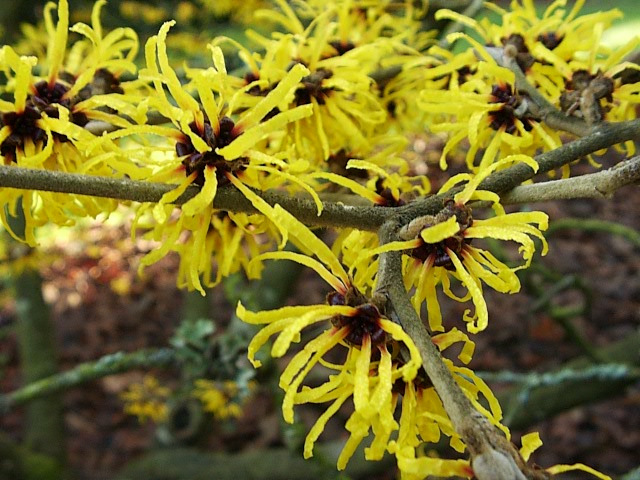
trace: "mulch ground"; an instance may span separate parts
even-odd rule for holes
[[[133,242],[124,228],[102,228],[97,224],[43,270],[45,299],[50,303],[57,332],[62,370],[113,352],[164,346],[180,322],[183,295],[175,288],[176,258],[168,258],[147,269],[143,279],[136,275],[138,260],[151,247],[143,242]],[[540,263],[561,275],[578,275],[590,293],[591,311],[571,320],[594,346],[603,346],[623,338],[640,327],[640,256],[637,248],[621,237],[610,234],[566,230],[555,233],[550,242],[550,252]],[[68,391],[64,397],[69,462],[78,480],[107,479],[125,463],[147,450],[154,442],[153,427],[123,413],[118,395],[132,383],[142,379],[144,372],[136,371],[109,377]],[[544,444],[535,458],[539,465],[584,462],[615,477],[640,465],[640,384],[603,402],[571,410],[527,429],[540,431]],[[490,327],[476,338],[476,352],[472,365],[474,369],[488,371],[512,370],[516,372],[547,371],[584,352],[546,312],[530,312],[535,298],[526,292],[513,296],[490,294]],[[282,444],[278,409],[269,398],[261,394],[234,430],[215,429],[218,439],[210,445],[227,451]],[[616,221],[640,231],[640,188],[627,187],[617,193],[611,201],[579,200],[540,205],[554,220],[570,217]],[[20,386],[18,352],[11,329],[14,322],[14,305],[6,296],[0,312],[2,364],[0,368],[0,388],[3,394]],[[308,291],[324,289],[313,275],[304,274],[289,302],[309,303]],[[23,411],[19,409],[0,418],[0,429],[20,440]],[[221,292],[214,292],[210,301],[217,318],[222,319],[232,311]],[[573,290],[553,298],[557,305],[569,305],[582,299]],[[463,310],[459,304],[444,306],[445,318],[459,318]],[[175,384],[169,373],[157,372],[164,381]]]

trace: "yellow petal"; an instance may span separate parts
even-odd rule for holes
[[[283,415],[284,420],[289,423],[293,423],[293,408],[297,395],[298,388],[309,372],[318,362],[326,352],[335,346],[344,337],[335,334],[334,330],[327,330],[321,335],[307,344],[291,363],[293,366],[290,371],[288,367],[280,378],[280,386],[285,390],[285,394],[282,405]]]
[[[323,203],[314,188],[313,188],[298,177],[287,172],[277,170],[271,167],[254,166],[253,170],[261,170],[283,178],[303,188],[312,198],[317,208],[317,216],[321,215],[323,208]],[[249,151],[247,156],[253,158],[257,152]]]
[[[420,274],[418,284],[412,298],[412,302],[417,312],[419,312],[422,302],[426,302],[427,312],[427,316],[430,328],[433,332],[444,331],[442,323],[442,315],[436,291],[436,286],[438,283],[438,273],[441,269],[434,269],[429,262],[422,267],[422,273]]]
[[[327,245],[323,242],[307,227],[287,211],[278,205],[274,206],[274,216],[277,225],[282,225],[289,229],[290,235],[295,237],[299,243],[315,254],[317,258],[329,267],[330,271],[346,285],[350,284],[349,277],[344,268],[336,256]]]
[[[288,323],[288,319],[281,319],[269,324],[255,334],[248,347],[248,358],[254,367],[257,368],[263,364],[260,361],[255,359],[255,355],[262,346],[268,341],[271,336],[285,328]]]
[[[312,177],[317,178],[322,178],[331,181],[331,182],[349,189],[355,194],[372,202],[373,203],[380,203],[384,200],[380,195],[357,182],[346,177],[328,172],[317,172],[312,174]]]
[[[15,101],[15,113],[21,113],[24,111],[31,81],[31,68],[37,64],[37,57],[18,56],[12,48],[8,46],[4,46],[2,52],[7,59],[7,62],[16,73],[15,80],[14,103]],[[10,106],[9,109],[14,110]]]
[[[522,446],[520,450],[520,453],[525,461],[528,461],[532,453],[542,445],[542,441],[538,432],[532,432],[521,436],[521,442]]]
[[[182,86],[179,79],[170,64],[169,59],[167,54],[166,43],[168,31],[176,22],[172,20],[164,23],[161,27],[157,36],[157,55],[158,61],[164,82],[178,105],[182,110],[195,112],[199,111],[199,107],[198,102],[185,91]]]
[[[466,204],[469,200],[481,182],[494,171],[499,168],[511,163],[521,162],[531,167],[534,171],[538,171],[538,164],[532,157],[522,154],[514,154],[506,157],[481,169],[469,182],[462,191],[458,193],[454,196],[454,200],[458,203]]]
[[[449,249],[446,250],[449,255],[461,280],[471,296],[476,309],[474,317],[469,317],[469,310],[465,311],[464,317],[465,321],[469,321],[467,328],[472,333],[477,333],[485,329],[488,324],[488,316],[487,305],[482,293],[482,289],[478,281],[469,274],[460,260],[454,252]]]
[[[222,148],[216,149],[216,153],[228,160],[234,159],[240,157],[250,148],[263,139],[267,135],[276,131],[280,131],[287,124],[312,115],[312,109],[310,105],[303,105],[281,113],[244,131],[228,145]]]
[[[342,293],[346,293],[346,288],[342,281],[326,269],[323,264],[315,259],[305,255],[293,252],[285,251],[281,251],[277,252],[266,252],[255,258],[253,261],[260,261],[268,259],[285,259],[294,261],[313,269],[336,291]]]
[[[350,393],[347,393],[336,399],[325,411],[318,419],[308,433],[305,440],[303,453],[305,460],[313,456],[313,448],[316,441],[324,429],[328,421],[340,408],[345,401],[350,397]]]
[[[319,352],[322,354],[332,348],[343,340],[348,333],[348,329],[328,329],[307,344],[301,351],[297,353],[289,363],[281,375],[278,385],[286,391],[291,389],[292,382],[297,378],[302,370],[308,363],[311,357]]]
[[[250,109],[239,119],[238,124],[245,128],[257,124],[290,93],[293,89],[297,87],[301,79],[310,73],[308,69],[300,63],[296,63],[282,80],[279,81],[277,86],[263,99],[260,102]],[[305,117],[312,113],[309,111]]]
[[[239,302],[236,309],[236,315],[244,322],[257,325],[273,323],[275,321],[285,318],[295,318],[301,316],[317,307],[316,305],[292,306],[287,306],[272,310],[267,310],[256,312],[249,311]],[[354,307],[346,307],[352,309]],[[352,310],[347,311],[351,312]]]
[[[460,228],[454,215],[445,221],[421,230],[420,235],[425,242],[429,244],[434,244],[442,241],[458,233]]]
[[[517,276],[511,268],[501,262],[487,251],[480,250],[473,247],[467,247],[464,252],[464,259],[465,267],[471,275],[480,279],[495,290],[504,293],[517,293],[520,289],[520,282]]]
[[[569,471],[578,470],[584,471],[594,476],[603,480],[611,480],[611,477],[607,475],[601,473],[592,468],[580,463],[569,465],[556,465],[545,470],[550,473],[555,475],[556,474],[565,472]]]
[[[227,178],[245,197],[251,201],[253,206],[261,213],[271,220],[282,235],[281,248],[287,243],[289,231],[284,226],[278,223],[278,219],[275,217],[274,208],[240,181],[238,178],[228,173]]]
[[[462,342],[464,343],[461,353],[457,356],[463,363],[468,364],[471,359],[475,349],[475,345],[464,332],[460,331],[455,327],[448,332],[436,335],[433,337],[433,341],[438,347],[441,352],[455,343]]]
[[[409,351],[410,356],[410,360],[404,365],[400,369],[402,373],[404,381],[408,382],[414,379],[418,370],[422,364],[422,358],[415,344],[409,335],[403,330],[401,326],[389,320],[383,318],[379,320],[382,329],[390,334],[393,339],[403,343]]]
[[[468,460],[452,460],[442,459],[424,456],[416,458],[414,448],[405,447],[399,450],[396,454],[398,466],[403,479],[407,475],[415,475],[409,478],[424,478],[426,472],[435,476],[442,477],[452,477],[456,476],[464,478],[472,478],[473,472]]]
[[[368,161],[355,159],[349,159],[346,168],[348,169],[352,168],[357,169],[370,170],[378,176],[382,178],[386,178],[390,175],[386,170],[378,165]]]
[[[61,69],[67,45],[67,40],[69,25],[69,9],[67,0],[60,0],[58,6],[58,21],[53,39],[49,46],[47,53],[47,62],[50,68],[49,77],[49,82],[52,83],[57,80],[59,70]]]
[[[203,186],[200,191],[192,198],[182,205],[182,213],[189,216],[193,216],[200,212],[207,207],[211,207],[217,191],[217,172],[215,167],[211,166],[205,166],[204,173],[205,181]]]
[[[381,347],[381,359],[378,364],[376,377],[377,383],[373,390],[368,404],[366,410],[362,411],[363,415],[368,418],[381,414],[392,395],[392,365],[391,356],[385,347]]]
[[[343,315],[353,313],[353,307],[345,306],[317,305],[315,307],[303,315],[296,318],[291,318],[285,330],[284,328],[274,343],[271,352],[272,356],[275,358],[283,356],[288,350],[292,342],[299,337],[301,330],[308,326],[320,321],[329,319],[336,315]]]
[[[163,195],[159,203],[154,206],[153,213],[155,220],[159,223],[165,223],[167,219],[167,205],[173,202],[185,192],[187,188],[191,185],[197,176],[197,172],[193,172],[192,174],[185,178],[183,182],[175,188],[164,194]]]
[[[364,409],[368,405],[370,392],[369,389],[369,367],[371,359],[371,342],[369,337],[365,336],[360,350],[354,349],[352,348],[352,353],[357,356],[356,362],[356,366],[354,374],[354,387],[353,400],[356,411]]]

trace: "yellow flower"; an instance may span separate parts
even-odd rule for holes
[[[502,293],[517,293],[521,286],[515,272],[530,265],[536,246],[531,237],[537,237],[542,243],[542,255],[547,254],[547,244],[540,231],[547,229],[548,217],[544,212],[522,212],[506,213],[499,203],[499,197],[491,192],[477,191],[477,186],[491,171],[514,158],[507,158],[469,179],[469,175],[463,174],[453,177],[450,182],[442,187],[443,192],[461,180],[470,179],[462,191],[454,196],[453,200],[447,203],[443,211],[433,218],[419,219],[416,225],[407,229],[407,235],[422,222],[426,222],[414,241],[416,246],[409,254],[415,261],[409,263],[408,277],[417,288],[412,302],[417,309],[422,302],[426,300],[431,328],[435,331],[442,330],[442,320],[435,294],[435,287],[440,281],[446,295],[461,302],[471,297],[475,307],[475,312],[465,311],[464,319],[470,332],[476,333],[486,328],[488,321],[487,305],[482,292],[482,282]],[[489,252],[471,245],[473,238],[489,238],[514,241],[520,245],[519,251],[525,263],[517,267],[508,267]],[[476,220],[471,215],[471,209],[464,204],[472,200],[481,200],[492,202],[495,216],[488,219]],[[457,278],[469,292],[465,297],[458,297],[452,291],[449,277]],[[519,157],[535,169],[537,165],[524,157]]]
[[[247,265],[246,256],[260,251],[253,236],[262,232],[259,218],[242,215],[220,215],[212,207],[219,186],[239,181],[257,189],[267,184],[271,189],[286,184],[306,191],[315,199],[320,212],[321,204],[314,190],[288,171],[299,167],[286,153],[266,146],[270,137],[277,134],[287,123],[311,114],[310,106],[301,106],[270,115],[273,109],[286,102],[300,80],[308,71],[302,64],[292,67],[271,92],[248,109],[240,108],[238,99],[246,93],[236,89],[236,80],[228,74],[220,47],[210,46],[214,66],[207,69],[186,69],[190,82],[184,86],[169,63],[166,45],[168,30],[174,22],[167,22],[161,27],[158,35],[150,38],[145,47],[147,68],[141,71],[140,76],[154,84],[154,95],[148,99],[148,104],[173,123],[174,127],[144,125],[127,128],[102,136],[107,140],[138,135],[164,136],[173,148],[174,153],[168,152],[161,164],[149,164],[155,171],[147,180],[176,183],[180,185],[164,195],[157,205],[144,205],[138,212],[139,220],[152,210],[154,222],[146,236],[162,243],[160,247],[144,258],[141,267],[155,262],[171,251],[178,251],[181,256],[179,284],[204,292],[201,277],[207,286],[215,285],[223,277]],[[200,192],[181,206],[177,215],[173,215],[174,207],[170,204],[191,185],[200,186]],[[218,272],[212,281],[210,254],[215,250],[218,258]],[[246,246],[250,252],[241,253]],[[251,278],[257,277],[247,269]],[[136,226],[144,225],[138,220]]]
[[[467,163],[471,165],[477,151],[475,133],[480,148],[489,148],[484,117],[480,110],[489,111],[490,125],[494,130],[504,129],[508,135],[500,135],[503,142],[512,143],[511,150],[501,148],[502,156],[512,153],[533,154],[536,148],[553,149],[561,144],[558,135],[537,120],[528,110],[528,99],[516,92],[507,74],[498,75],[499,70],[485,68],[484,64],[496,63],[488,51],[492,49],[501,57],[501,48],[510,47],[516,55],[515,60],[530,82],[549,102],[567,114],[584,118],[589,125],[604,120],[617,121],[634,118],[640,86],[634,81],[619,75],[624,71],[633,71],[638,67],[623,60],[640,45],[640,37],[631,38],[626,44],[614,49],[602,44],[603,33],[622,12],[616,9],[579,16],[584,0],[574,2],[572,9],[565,9],[565,1],[553,2],[540,16],[532,0],[511,2],[509,11],[490,3],[485,4],[500,16],[501,22],[485,19],[475,20],[446,9],[438,10],[436,18],[458,21],[474,30],[481,40],[476,40],[469,35],[458,33],[449,36],[450,41],[465,39],[483,59],[480,63],[470,62],[471,69],[479,73],[483,66],[486,71],[483,77],[473,73],[470,78],[471,85],[465,84],[451,90],[451,94],[473,94],[463,102],[464,106],[455,120],[436,127],[433,131],[449,131],[452,135],[445,154],[467,134],[462,133],[468,123],[472,149],[467,156]],[[434,88],[423,91],[423,107],[429,111],[446,111],[448,105],[455,111],[450,99],[434,97]],[[627,142],[624,147],[633,154],[635,147],[633,142]],[[442,52],[433,50],[432,54],[442,56]],[[482,99],[488,94],[492,95],[490,100]]]
[[[392,43],[387,43],[384,38],[373,44],[342,48],[336,38],[340,23],[334,21],[335,11],[330,4],[305,28],[297,13],[283,1],[278,1],[282,13],[271,10],[259,12],[262,17],[273,20],[284,28],[287,33],[275,33],[268,39],[254,32],[247,32],[251,38],[264,48],[265,52],[259,56],[250,53],[246,48],[234,43],[239,50],[239,54],[250,70],[246,77],[248,94],[259,97],[268,93],[277,85],[293,64],[303,64],[310,70],[300,81],[287,108],[296,105],[306,105],[312,108],[312,115],[287,124],[287,132],[282,141],[293,147],[298,155],[310,161],[315,165],[322,164],[332,153],[344,148],[362,149],[369,147],[368,138],[375,128],[383,126],[386,114],[373,89],[374,81],[367,74],[377,66],[377,61],[394,48]],[[248,97],[243,100],[249,104],[256,101]]]
[[[239,389],[237,383],[232,381],[216,382],[204,379],[195,380],[195,387],[192,394],[203,403],[205,411],[212,413],[216,419],[221,420],[232,418],[239,418],[242,414],[242,403],[243,399],[239,397]]]
[[[324,332],[308,342],[291,360],[280,377],[280,386],[285,392],[283,403],[283,414],[286,422],[292,422],[294,417],[293,406],[302,403],[333,402],[310,430],[305,443],[305,457],[311,456],[314,444],[328,421],[348,398],[352,398],[355,410],[346,427],[351,435],[338,461],[338,467],[342,470],[356,448],[372,429],[376,437],[367,454],[367,458],[381,458],[391,433],[398,427],[393,416],[392,386],[396,379],[409,381],[416,375],[421,362],[416,347],[400,326],[385,318],[374,303],[356,288],[341,264],[328,247],[305,226],[278,205],[272,207],[248,190],[244,194],[251,197],[255,207],[277,226],[284,239],[290,240],[303,251],[313,252],[317,259],[304,254],[283,251],[263,254],[260,259],[272,258],[293,260],[314,269],[334,290],[327,297],[327,305],[289,306],[270,311],[248,312],[240,302],[237,308],[238,317],[248,323],[265,326],[254,337],[248,348],[248,357],[255,367],[261,366],[255,354],[273,335],[278,334],[270,350],[273,357],[282,357],[290,348],[292,343],[300,341],[302,330],[321,322],[329,322]],[[336,372],[322,386],[311,388],[302,385],[308,373],[319,363]],[[347,349],[345,363],[337,366],[326,361],[324,356],[339,345]],[[409,351],[407,361],[400,365],[394,362],[400,344]],[[247,189],[237,182],[236,186],[241,189]]]
[[[386,251],[403,250],[410,258],[404,261],[405,283],[407,287],[416,287],[411,301],[419,313],[422,302],[426,302],[429,325],[433,331],[443,331],[442,317],[436,291],[440,283],[445,294],[455,300],[462,302],[472,299],[476,311],[466,310],[463,317],[470,332],[475,333],[485,329],[488,323],[488,312],[482,289],[482,282],[498,291],[505,293],[516,293],[521,286],[515,271],[529,266],[535,251],[534,237],[542,241],[542,255],[546,254],[548,246],[541,232],[547,228],[548,218],[544,212],[524,212],[506,213],[499,202],[499,196],[491,192],[476,190],[481,181],[493,171],[515,161],[523,161],[536,170],[538,165],[530,157],[516,155],[505,158],[475,175],[461,174],[454,176],[440,190],[440,195],[462,181],[468,181],[464,189],[445,202],[444,208],[437,214],[416,218],[398,232],[402,240],[361,252],[354,263],[358,269],[363,265],[370,270],[371,257]],[[525,263],[517,267],[508,267],[488,251],[472,246],[471,241],[475,238],[489,238],[514,241],[520,245],[519,251]],[[471,200],[491,202],[495,216],[488,219],[473,219],[471,208],[466,205]],[[451,277],[460,282],[468,292],[462,296],[456,295],[452,288]]]
[[[135,71],[132,61],[137,49],[137,38],[131,29],[118,29],[104,36],[99,19],[100,10],[104,2],[97,2],[94,8],[91,27],[79,23],[71,28],[86,37],[67,50],[69,23],[68,2],[61,0],[58,6],[58,22],[54,24],[51,14],[56,5],[50,2],[45,9],[45,24],[48,40],[45,58],[18,55],[9,45],[0,48],[0,68],[8,80],[0,88],[5,97],[0,101],[0,151],[5,165],[111,176],[119,174],[120,167],[125,166],[122,174],[131,172],[132,166],[123,161],[125,155],[117,144],[105,140],[95,147],[95,136],[85,127],[92,121],[110,122],[114,125],[129,125],[127,121],[115,114],[105,112],[105,107],[128,115],[132,118],[139,118],[120,85],[118,75],[126,70]],[[51,221],[59,225],[71,225],[77,216],[94,216],[111,212],[117,204],[112,200],[46,192],[33,192],[4,189],[0,197],[2,222],[6,225],[5,205],[14,213],[21,207],[27,220],[24,242],[34,245],[33,228]],[[39,75],[33,73],[34,67],[38,67]]]
[[[496,64],[495,60],[486,53],[479,63],[468,51],[458,55],[458,59],[425,71],[426,79],[436,79],[444,75],[454,78],[461,77],[455,82],[450,82],[446,91],[437,85],[422,89],[418,102],[419,107],[434,117],[429,128],[433,133],[446,132],[449,136],[440,158],[441,169],[447,169],[447,156],[468,139],[469,147],[466,152],[466,163],[469,170],[478,172],[503,157],[514,154],[535,154],[539,149],[550,150],[562,145],[559,134],[529,114],[527,101],[514,90],[514,73]],[[472,72],[462,76],[458,71],[463,68],[471,68]],[[484,150],[480,163],[476,164],[477,153]]]
[[[422,372],[410,382],[397,382],[396,392],[402,394],[400,422],[397,438],[389,443],[388,450],[396,456],[402,479],[424,479],[428,474],[440,477],[459,476],[471,479],[473,471],[468,460],[450,460],[420,455],[421,450],[428,449],[428,445],[439,442],[442,434],[448,436],[450,445],[459,452],[463,452],[466,448],[460,436],[456,433],[441,401],[430,382]],[[502,412],[496,398],[485,383],[468,368],[456,366],[449,359],[444,360],[458,384],[474,405],[490,422],[499,428],[508,436],[508,430],[500,423]],[[433,341],[441,351],[460,341],[463,345],[459,358],[464,364],[469,362],[475,346],[464,333],[454,329],[448,332],[434,336]],[[481,405],[489,405],[489,410]]]
[[[522,39],[522,53],[530,53],[534,57],[549,60],[547,52],[552,52],[553,57],[568,60],[576,58],[583,52],[594,52],[601,48],[600,39],[601,32],[610,25],[612,21],[621,16],[621,12],[616,9],[585,15],[578,15],[586,0],[576,0],[568,11],[565,7],[566,0],[557,1],[550,4],[544,11],[540,13],[533,0],[515,1],[510,3],[508,11],[491,2],[485,5],[498,14],[501,22],[494,21],[494,17],[475,20],[450,10],[442,9],[437,12],[437,18],[456,20],[473,29],[481,38],[481,42],[487,45],[502,45],[519,35]]]
[[[150,375],[146,375],[141,383],[132,384],[129,389],[121,393],[120,397],[125,403],[124,412],[128,414],[137,416],[141,423],[149,419],[155,422],[161,422],[165,420],[168,413],[167,400],[170,394],[170,390],[168,388],[161,386],[156,378]]]

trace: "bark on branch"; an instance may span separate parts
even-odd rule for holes
[[[581,198],[595,198],[604,199],[609,198],[618,190],[623,187],[640,181],[640,155],[621,162],[610,169],[590,174],[564,179],[525,185],[521,185],[509,191],[501,197],[503,203],[508,204],[530,203],[551,200],[561,200]]]

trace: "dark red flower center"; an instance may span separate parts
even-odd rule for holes
[[[330,293],[327,298],[327,302],[331,305],[348,305],[356,307],[356,312],[351,315],[336,315],[331,320],[332,324],[338,328],[346,328],[348,332],[345,338],[346,343],[356,346],[361,346],[365,338],[369,338],[371,342],[372,347],[385,344],[387,341],[387,334],[381,326],[380,321],[382,317],[377,307],[368,301],[356,290],[352,288],[355,292],[350,291],[343,295],[337,292]],[[364,300],[367,302],[357,305],[352,305]]]
[[[435,243],[427,243],[423,241],[421,245],[408,252],[410,256],[419,260],[424,263],[428,261],[432,261],[434,266],[443,267],[449,270],[455,270],[449,251],[457,254],[461,253],[465,246],[470,244],[472,241],[464,236],[464,231],[473,224],[473,219],[471,215],[471,210],[466,206],[449,201],[444,208],[434,219],[433,225],[443,222],[452,216],[455,216],[460,229],[458,233],[439,242]]]
[[[188,126],[195,132],[211,147],[210,151],[202,153],[197,150],[189,137],[185,135],[183,141],[177,142],[175,147],[177,155],[182,158],[182,163],[188,176],[195,172],[199,172],[194,183],[204,185],[204,171],[206,167],[214,167],[216,171],[216,176],[219,184],[223,184],[228,181],[225,174],[229,172],[234,172],[246,169],[247,159],[241,158],[229,161],[217,153],[215,148],[222,148],[228,145],[243,132],[236,128],[235,121],[226,116],[219,119],[217,133],[214,129],[209,120],[205,120],[201,127],[194,121]]]
[[[495,111],[489,113],[490,123],[490,127],[497,131],[503,129],[507,133],[512,134],[517,131],[516,120],[520,119],[526,131],[530,131],[533,127],[529,118],[518,118],[516,110],[521,104],[520,98],[513,92],[512,87],[508,84],[497,84],[492,86],[491,96],[489,102],[492,103],[499,103],[503,104],[501,108]]]
[[[301,80],[302,86],[295,91],[295,102],[298,106],[311,103],[311,99],[315,98],[319,105],[324,105],[333,88],[324,86],[323,85],[324,80],[331,78],[333,76],[333,72],[322,68],[306,76]]]
[[[92,82],[81,90],[77,97],[69,98],[67,94],[71,88],[68,84],[60,82],[50,82],[43,80],[31,85],[31,91],[26,102],[25,109],[21,112],[6,112],[0,118],[2,125],[11,127],[11,134],[0,144],[0,152],[5,158],[6,163],[16,162],[17,150],[23,150],[26,139],[30,138],[35,143],[46,141],[46,132],[36,124],[43,114],[51,118],[59,118],[58,106],[62,106],[70,111],[70,122],[83,127],[90,121],[85,113],[74,109],[75,104],[94,95],[108,93],[123,93],[118,80],[112,73],[105,69],[98,69],[95,74]],[[65,142],[69,139],[64,135],[53,132],[53,138],[59,142]],[[69,80],[69,84],[73,84],[74,78],[63,73],[59,77]]]

